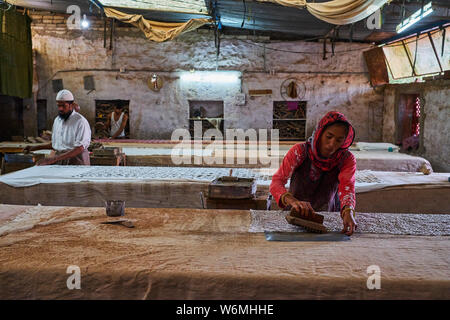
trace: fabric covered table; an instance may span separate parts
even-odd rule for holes
[[[281,164],[283,158],[288,151],[296,142],[286,142],[280,141],[277,149],[269,150],[267,156],[260,157],[258,153],[258,144],[252,143],[236,143],[225,144],[222,149],[213,148],[209,142],[200,143],[198,148],[192,143],[184,143],[185,150],[179,154],[191,155],[191,161],[186,164],[174,164],[171,156],[173,147],[181,147],[178,141],[162,140],[111,140],[107,139],[94,141],[103,143],[106,147],[121,147],[127,158],[127,166],[176,166],[199,167],[209,167],[258,168],[269,168],[274,163]],[[350,149],[357,159],[357,170],[391,171],[400,172],[419,172],[423,165],[432,168],[428,160],[422,157],[399,153],[397,146],[385,143],[372,143],[358,142]],[[9,142],[0,142],[0,152],[21,152],[26,145],[38,145],[29,143]],[[215,157],[220,155],[223,163],[213,162]],[[41,150],[34,153],[49,154],[50,150]],[[230,164],[226,163],[227,158],[232,160]],[[390,147],[395,152],[387,152]],[[237,153],[243,151],[247,153]]]
[[[270,168],[274,162],[280,164],[289,149],[281,145],[278,151],[269,151],[268,157],[259,157],[257,149],[250,151],[238,145],[234,150],[231,147],[220,151],[187,149],[186,154],[193,154],[189,163],[179,165],[193,167],[207,166],[214,167],[229,167],[262,168]],[[423,165],[433,170],[429,161],[422,157],[396,152],[363,150],[361,151],[352,151],[357,161],[357,170],[364,170],[406,172],[420,172]],[[172,148],[149,148],[123,147],[123,151],[127,156],[128,165],[133,166],[175,166],[172,160],[171,154]],[[217,155],[221,155],[222,162],[213,162]],[[232,163],[226,164],[227,159],[231,159]],[[241,154],[237,152],[247,152]]]
[[[407,154],[398,152],[378,151],[351,151],[355,156],[357,163],[357,169],[360,170],[385,171],[400,172],[420,172],[422,167],[424,166],[432,170],[432,167],[429,161],[422,157]]]
[[[35,167],[5,175],[0,177],[0,203],[9,204],[28,204],[90,206],[103,206],[105,200],[125,200],[128,206],[139,207],[179,207],[202,208],[202,202],[201,193],[207,196],[209,183],[218,177],[230,175],[230,168],[197,168],[175,167],[128,167],[90,166],[45,166],[41,167]],[[233,169],[232,176],[251,178],[256,178],[258,185],[262,188],[258,194],[267,193],[270,182],[270,176],[262,171],[255,169]]]
[[[450,223],[449,215],[424,215],[408,219],[409,226],[422,223],[417,230],[432,231],[431,224],[439,224],[438,236],[376,233],[355,233],[348,242],[270,242],[265,240],[264,233],[254,229],[254,216],[258,212],[221,210],[171,209],[126,209],[124,217],[134,222],[135,228],[100,223],[114,218],[106,217],[104,208],[35,207],[0,205],[0,299],[450,299],[450,273],[449,268],[450,232],[441,225]],[[380,268],[381,289],[370,291],[367,287],[367,268],[374,265]],[[68,266],[80,267],[80,289],[68,290]],[[398,220],[394,215],[381,215],[378,219],[371,220],[372,215],[366,215],[365,225],[360,221],[361,229],[370,231],[374,221]],[[325,213],[328,222],[337,219],[336,215]],[[423,219],[430,219],[427,225]]]
[[[358,142],[350,148],[357,161],[357,170],[364,170],[406,172],[420,172],[421,167],[424,165],[432,168],[431,164],[425,158],[398,152],[399,147],[389,143],[380,143]],[[211,154],[210,142],[203,142],[203,148],[209,148],[209,150],[195,150],[193,144],[183,144],[192,150],[193,158],[201,156],[207,159],[220,154],[227,155],[233,160],[232,167],[260,168],[265,168],[270,167],[270,161],[274,156],[281,163],[284,156],[291,147],[298,142],[279,141],[278,151],[274,150],[269,151],[269,157],[264,157],[262,162],[257,154],[258,144],[240,143],[232,143],[223,147],[223,151],[215,151]],[[170,140],[168,144],[157,143],[133,142],[119,141],[115,141],[102,141],[105,145],[112,146],[121,146],[127,155],[128,165],[135,166],[173,166],[172,160],[170,156],[172,148],[179,144]],[[210,164],[201,161],[196,165],[192,160],[192,164],[185,166],[197,166],[230,167],[223,160],[223,164]],[[243,156],[237,154],[238,150],[246,150],[247,154]],[[253,149],[253,153],[248,151]]]
[[[147,167],[69,166],[47,166],[43,167],[33,167],[6,175],[0,176],[0,204],[35,205],[39,203],[43,205],[103,206],[105,200],[125,200],[130,207],[173,207],[202,208],[201,192],[207,196],[209,183],[218,177],[229,175],[230,168]],[[424,213],[450,213],[450,184],[447,173],[434,173],[426,176],[420,173],[366,171],[357,171],[356,176],[357,209],[366,212],[401,212]],[[268,196],[273,170],[267,169],[253,169],[235,168],[232,172],[233,176],[245,178],[255,178],[258,187],[257,196]]]

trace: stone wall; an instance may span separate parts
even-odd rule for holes
[[[138,139],[168,139],[175,128],[188,128],[189,100],[224,100],[225,128],[272,128],[272,114],[273,102],[283,100],[280,93],[281,83],[288,78],[294,78],[304,83],[306,90],[303,100],[307,100],[307,137],[311,134],[317,122],[327,111],[334,110],[343,112],[355,126],[358,141],[381,141],[382,135],[384,95],[371,89],[362,53],[370,45],[354,43],[336,43],[334,57],[328,51],[327,60],[323,59],[323,44],[310,42],[264,42],[251,36],[225,36],[221,41],[220,55],[216,61],[213,31],[199,30],[188,33],[173,41],[157,43],[146,40],[138,29],[118,26],[114,35],[112,50],[109,49],[110,42],[108,29],[105,49],[103,21],[89,17],[92,26],[87,30],[67,30],[65,23],[66,16],[36,11],[32,15],[33,46],[36,54],[39,99],[47,99],[49,129],[57,112],[51,79],[63,79],[64,87],[73,92],[83,114],[93,126],[95,119],[95,100],[130,100],[130,123],[131,137]],[[215,72],[216,68],[220,71],[237,71],[239,82],[223,83],[219,81],[183,84],[180,78],[184,71],[206,71]],[[147,80],[154,73],[160,75],[164,81],[162,89],[158,92],[151,91],[147,86]],[[94,75],[96,90],[91,92],[84,89],[83,78],[87,75]],[[249,97],[248,89],[272,89],[272,95]],[[247,101],[245,105],[236,104],[236,94],[245,93]]]

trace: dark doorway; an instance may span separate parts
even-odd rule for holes
[[[398,106],[397,111],[397,119],[396,128],[397,144],[402,145],[402,149],[408,150],[415,149],[419,148],[420,126],[420,111],[421,103],[419,94],[401,94],[400,97]]]
[[[37,125],[38,133],[39,137],[41,135],[43,131],[47,129],[47,100],[44,99],[40,100],[38,98],[37,103]]]
[[[0,95],[0,111],[1,115],[0,120],[0,141],[5,141],[12,140],[13,136],[20,137],[24,137],[23,114],[23,100],[19,98],[10,96]]]

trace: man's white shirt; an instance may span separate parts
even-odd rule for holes
[[[52,131],[52,149],[59,151],[68,151],[77,147],[83,146],[86,151],[89,146],[91,141],[91,130],[88,121],[80,114],[74,111],[73,111],[69,118],[65,121],[58,116],[54,120]]]

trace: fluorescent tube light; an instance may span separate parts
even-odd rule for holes
[[[417,11],[412,15],[406,19],[401,22],[396,28],[397,33],[401,33],[402,32],[420,20],[427,16],[431,13],[433,12],[432,3],[433,2],[430,2],[427,4],[422,8]]]

